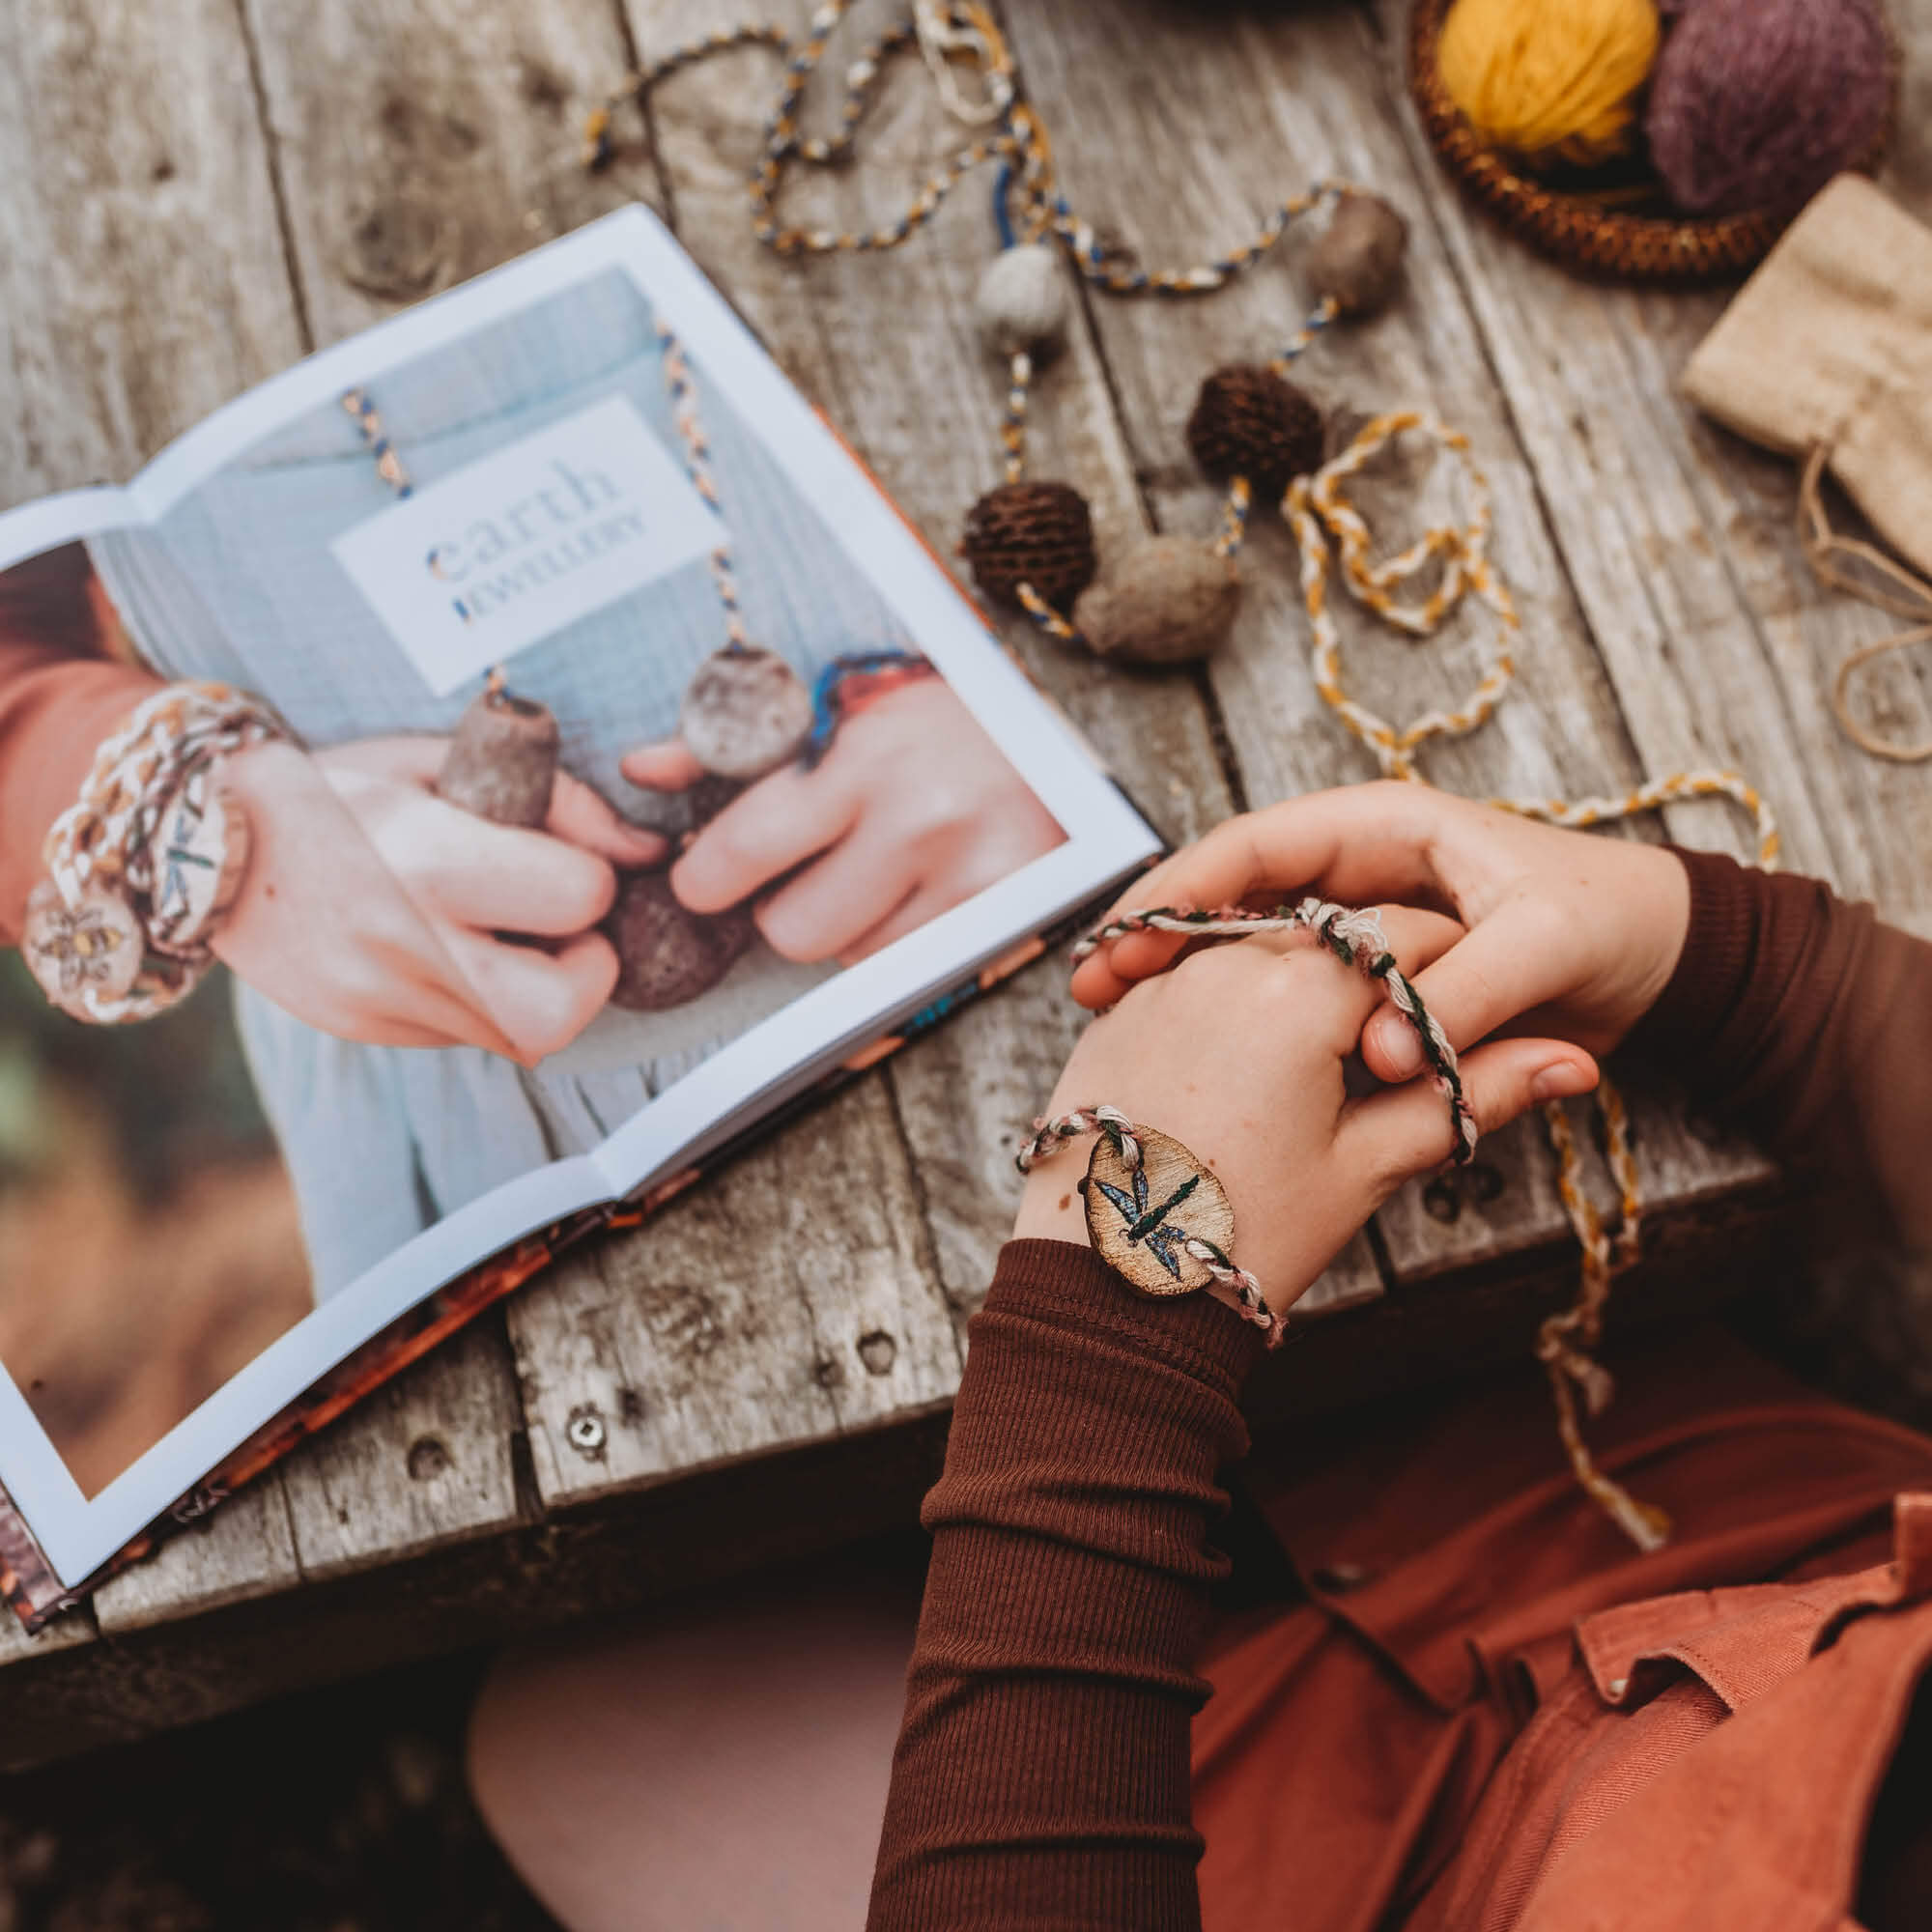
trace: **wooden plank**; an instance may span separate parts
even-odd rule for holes
[[[278,1473],[252,1484],[195,1523],[174,1532],[153,1556],[103,1584],[93,1596],[94,1609],[102,1633],[116,1635],[292,1588],[301,1581],[286,1496]]]
[[[1584,282],[1532,255],[1464,205],[1433,158],[1406,95],[1401,120],[1433,221],[1465,293],[1547,504],[1551,527],[1648,774],[1706,763],[1736,764],[1771,796],[1785,830],[1787,862],[1921,928],[1932,915],[1932,804],[1919,773],[1863,756],[1839,736],[1826,701],[1830,675],[1854,641],[1886,633],[1893,621],[1817,587],[1795,541],[1796,471],[1703,422],[1676,390],[1684,361],[1725,303],[1724,293],[1657,295]],[[1748,830],[1719,806],[1674,808],[1666,816],[1672,837],[1749,855]],[[1932,717],[1932,679],[1902,661],[1874,675],[1909,729]],[[1932,181],[1920,138],[1908,128],[1898,185],[1924,207]],[[1919,44],[1927,38],[1923,0],[1901,12]],[[1400,9],[1382,14],[1393,35]]]
[[[336,340],[434,291],[466,279],[619,205],[637,190],[633,184],[588,176],[579,165],[582,116],[629,62],[617,20],[610,8],[556,5],[477,10],[454,0],[350,0],[300,15],[263,0],[247,0],[246,14],[256,48],[281,174],[296,267],[317,345]]]
[[[302,1577],[311,1580],[371,1564],[394,1562],[427,1548],[509,1528],[520,1514],[511,1443],[521,1420],[505,1339],[496,1319],[485,1315],[428,1357],[361,1401],[355,1410],[291,1456],[283,1468],[290,1522]]]
[[[0,1673],[14,1665],[30,1665],[58,1652],[93,1643],[99,1634],[95,1620],[85,1605],[57,1618],[37,1634],[29,1636],[14,1614],[0,1609]],[[12,1681],[0,1674],[0,1687]],[[0,1733],[4,1733],[5,1723],[0,1721]]]
[[[11,378],[0,389],[0,507],[89,482],[124,480],[159,447],[233,393],[299,355],[304,348],[288,292],[270,182],[243,42],[227,0],[81,0],[56,9],[11,8],[0,79],[0,161],[11,188],[0,200],[0,358]]]
[[[616,1490],[859,1428],[950,1399],[961,1366],[944,1300],[925,1257],[925,1236],[886,1094],[874,1077],[670,1205],[637,1231],[595,1245],[525,1291],[509,1307],[535,1480],[546,1504],[581,1502]]]
[[[658,150],[682,235],[791,373],[823,407],[942,555],[952,551],[967,505],[1001,478],[996,432],[1004,397],[1003,372],[983,352],[972,325],[972,293],[996,245],[987,208],[990,174],[976,177],[916,240],[895,253],[784,264],[757,244],[746,219],[742,187],[777,79],[771,59],[746,53],[670,81],[652,103]],[[1016,1130],[1039,1109],[1078,1028],[1060,966],[1041,965],[899,1059],[890,1072],[920,1175],[942,1281],[962,1313],[978,1302],[1010,1221],[1017,1184],[1009,1159]],[[1231,810],[1207,712],[1191,676],[1125,676],[1048,642],[1021,619],[1003,626],[1009,646],[1090,737],[1169,838],[1196,837]],[[1032,426],[1037,473],[1070,479],[1090,499],[1103,547],[1116,547],[1146,531],[1146,515],[1092,336],[1082,327],[1039,384]],[[890,222],[940,160],[968,137],[942,117],[916,59],[893,75],[865,135],[862,172],[791,186],[784,210],[801,220],[821,213],[846,227]],[[645,60],[714,22],[711,9],[688,1],[631,8],[637,42]],[[852,54],[891,11],[876,4],[857,9],[825,67],[813,108],[822,115]],[[1338,1293],[1358,1295],[1380,1288],[1365,1246]],[[781,16],[802,24],[809,12],[801,3]]]
[[[1463,794],[1576,795],[1628,782],[1636,771],[1609,686],[1543,521],[1536,478],[1522,458],[1453,268],[1433,229],[1412,161],[1394,128],[1380,58],[1359,16],[1343,9],[1232,18],[1132,0],[1104,7],[1018,11],[1010,22],[1030,90],[1051,108],[1062,183],[1094,222],[1126,231],[1147,263],[1199,262],[1238,242],[1263,213],[1322,174],[1362,182],[1392,199],[1411,219],[1406,291],[1382,319],[1329,330],[1296,373],[1322,405],[1362,413],[1420,401],[1467,432],[1495,494],[1494,554],[1520,606],[1525,631],[1518,683],[1492,723],[1463,742],[1431,746],[1421,756],[1428,778]],[[1219,494],[1192,470],[1184,431],[1202,377],[1221,363],[1271,355],[1311,304],[1293,234],[1280,255],[1229,289],[1197,302],[1094,298],[1093,311],[1140,469],[1163,526],[1204,533],[1215,528]],[[1293,542],[1271,512],[1255,517],[1242,621],[1210,675],[1251,805],[1375,776],[1375,767],[1313,691]],[[1455,1220],[1438,1220],[1426,1182],[1405,1189],[1378,1220],[1398,1279],[1410,1279],[1560,1236],[1565,1227],[1547,1147],[1533,1126],[1494,1137],[1484,1150],[1480,1200],[1465,1185]],[[1480,614],[1461,615],[1435,643],[1411,644],[1342,600],[1348,681],[1362,699],[1398,722],[1466,694],[1494,644]],[[1425,452],[1401,447],[1374,466],[1354,494],[1391,549],[1447,504]],[[1130,190],[1118,187],[1120,156],[1136,156]]]
[[[228,0],[164,0],[151,7],[119,0],[84,0],[52,12],[13,11],[0,73],[0,168],[14,188],[0,199],[0,359],[14,375],[0,389],[0,508],[59,489],[128,477],[167,441],[243,387],[297,358],[306,346],[286,272],[267,149],[258,115],[246,44]],[[287,1577],[288,1569],[264,1557],[249,1523],[286,1520],[279,1473],[270,1473],[235,1508],[237,1517],[101,1592],[105,1619],[160,1620]],[[85,1640],[94,1623],[71,1616],[27,1650],[11,1619],[0,1619],[0,1662]]]

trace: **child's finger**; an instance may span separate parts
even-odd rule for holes
[[[639,788],[665,792],[688,790],[705,777],[705,770],[680,739],[674,738],[639,748],[624,755],[620,762],[620,770],[627,781]]]
[[[475,935],[459,935],[454,944],[462,970],[516,1050],[513,1058],[528,1065],[570,1043],[608,1003],[619,970],[613,946],[600,933],[585,933],[552,952],[512,945]]]
[[[1435,905],[1446,899],[1432,860],[1432,845],[1461,806],[1425,786],[1375,782],[1311,794],[1229,820],[1125,890],[1107,917],[1167,903],[1206,906],[1294,899],[1311,891],[1352,904],[1389,900]],[[1113,1005],[1133,982],[1166,969],[1183,942],[1172,935],[1140,932],[1113,942],[1076,971],[1071,989],[1082,1005]]]
[[[756,909],[755,922],[768,944],[782,956],[805,964],[836,957],[891,916],[918,885],[919,854],[889,837],[869,836],[863,826]]]
[[[1573,925],[1545,902],[1522,896],[1508,901],[1414,979],[1416,991],[1459,1051],[1565,993],[1581,968],[1573,957]],[[1421,1070],[1422,1059],[1413,1032],[1397,1014],[1375,1016],[1364,1031],[1363,1056],[1377,1076],[1391,1081],[1407,1080]]]
[[[840,841],[852,829],[863,801],[838,780],[829,761],[810,773],[787,766],[756,782],[701,830],[671,870],[670,883],[678,898],[695,913],[716,913],[744,901],[804,862]]]
[[[1337,1128],[1336,1149],[1342,1158],[1371,1176],[1378,1205],[1406,1179],[1439,1167],[1455,1151],[1455,1132],[1443,1094],[1433,1081],[1414,1083],[1350,1102]],[[1592,1091],[1600,1072],[1592,1056],[1568,1043],[1543,1039],[1511,1039],[1492,1042],[1463,1056],[1459,1066],[1464,1093],[1482,1134],[1492,1133],[1542,1101]]]
[[[439,803],[422,808],[422,838],[409,867],[411,891],[456,923],[485,932],[503,931],[549,937],[571,937],[597,923],[610,909],[617,886],[611,865],[604,857],[544,832],[498,825]]]
[[[658,834],[629,824],[594,787],[569,775],[559,772],[554,782],[547,827],[550,834],[623,867],[634,868],[657,865],[668,855],[668,842]]]

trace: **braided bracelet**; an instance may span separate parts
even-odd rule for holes
[[[1105,1104],[1080,1108],[1052,1120],[1038,1119],[1015,1161],[1023,1175],[1083,1134],[1098,1134],[1081,1188],[1094,1251],[1142,1293],[1158,1298],[1179,1297],[1206,1290],[1265,1332],[1270,1349],[1280,1345],[1287,1322],[1269,1308],[1256,1277],[1231,1260],[1235,1215],[1224,1187],[1212,1171],[1174,1138],[1138,1124],[1119,1109]]]
[[[1071,950],[1075,965],[1093,955],[1103,944],[1147,929],[1196,939],[1246,937],[1268,932],[1305,931],[1313,935],[1342,961],[1383,986],[1393,1007],[1414,1029],[1430,1074],[1449,1104],[1454,1136],[1451,1158],[1459,1165],[1473,1159],[1479,1129],[1465,1094],[1455,1049],[1390,951],[1378,911],[1347,908],[1310,896],[1292,908],[1283,905],[1270,915],[1233,906],[1209,911],[1179,906],[1132,912],[1092,931]]]
[[[20,951],[50,1002],[80,1020],[109,1024],[146,1020],[186,998],[213,961],[211,940],[240,888],[248,857],[248,826],[242,811],[213,782],[219,759],[254,744],[290,734],[265,702],[218,683],[184,683],[156,691],[99,748],[78,801],[54,822],[43,849],[49,875],[30,895]]]

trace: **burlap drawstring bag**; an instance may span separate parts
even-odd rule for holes
[[[1932,758],[1932,740],[1905,745],[1876,736],[1852,716],[1845,697],[1848,682],[1861,668],[1885,653],[1932,640],[1932,230],[1910,217],[1861,175],[1838,177],[1807,206],[1697,349],[1682,379],[1690,400],[1714,418],[1759,444],[1804,460],[1798,517],[1807,554],[1821,581],[1909,620],[1910,628],[1853,652],[1838,668],[1832,698],[1841,728],[1866,751],[1903,762]],[[1818,489],[1827,468],[1899,557],[1832,530]]]

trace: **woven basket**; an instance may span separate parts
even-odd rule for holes
[[[1519,237],[1564,266],[1642,283],[1678,284],[1738,274],[1757,263],[1799,211],[1702,218],[1673,214],[1662,186],[1653,181],[1643,191],[1644,212],[1606,208],[1590,196],[1564,192],[1517,171],[1501,154],[1487,147],[1449,98],[1439,76],[1436,45],[1452,0],[1416,0],[1410,33],[1410,87],[1431,143],[1463,188]],[[1854,165],[1861,172],[1873,173],[1889,146],[1898,97],[1900,59],[1894,35],[1891,64],[1892,108],[1878,143]]]

